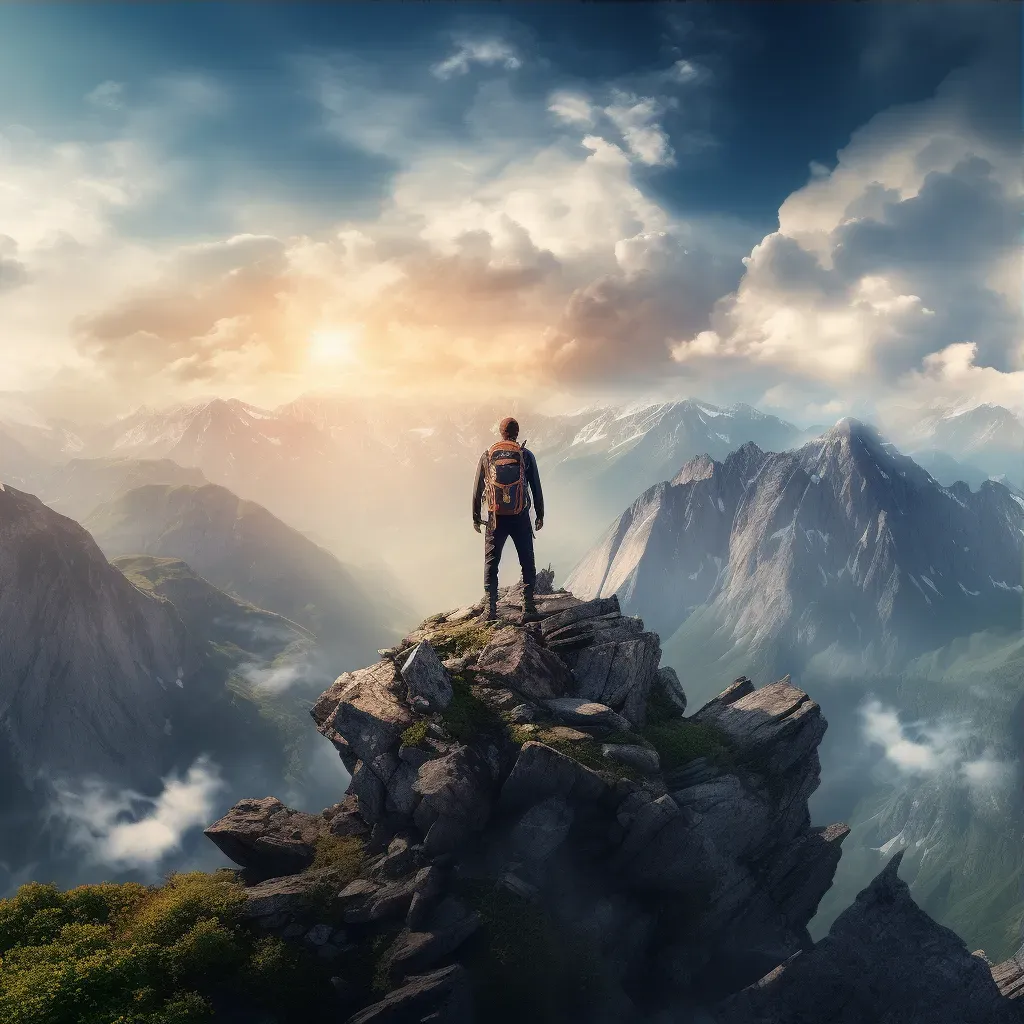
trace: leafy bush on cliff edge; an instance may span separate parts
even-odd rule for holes
[[[258,937],[240,926],[237,915],[245,897],[230,872],[196,873],[171,875],[163,887],[153,888],[132,883],[92,885],[61,891],[51,884],[33,883],[22,886],[12,898],[0,901],[0,1020],[8,1024],[193,1024],[213,1020],[217,1008],[259,1006],[277,1013],[281,1021],[304,1019],[331,994],[324,968],[300,951],[275,939]]]

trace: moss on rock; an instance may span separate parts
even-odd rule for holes
[[[683,719],[647,725],[643,731],[643,736],[659,754],[662,771],[670,771],[701,756],[724,766],[731,765],[732,755],[729,743],[720,731],[712,726]]]

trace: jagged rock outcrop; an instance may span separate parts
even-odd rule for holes
[[[902,852],[895,855],[873,882],[835,922],[829,934],[811,949],[793,956],[752,986],[726,1000],[712,1015],[717,1024],[858,1024],[869,1021],[881,1024],[1017,1024],[1022,1019],[1013,1003],[1000,992],[991,968],[981,956],[971,954],[957,934],[938,925],[913,902],[906,884],[897,875]]]
[[[810,944],[805,929],[832,877],[846,826],[811,829],[806,800],[818,782],[817,746],[826,728],[817,705],[786,680],[758,689],[743,681],[687,720],[685,694],[674,672],[660,665],[660,642],[637,621],[621,615],[615,597],[582,603],[566,592],[538,593],[539,622],[516,624],[515,593],[505,592],[498,607],[505,620],[486,624],[479,605],[432,617],[370,667],[342,675],[313,706],[312,717],[353,774],[342,818],[352,837],[358,821],[367,858],[356,879],[330,885],[330,873],[313,867],[256,884],[251,917],[274,932],[306,935],[319,925],[349,929],[345,943],[332,933],[323,948],[344,963],[348,947],[400,924],[377,963],[395,989],[352,1020],[388,1020],[402,1000],[421,990],[411,978],[461,961],[461,951],[494,942],[493,924],[480,903],[482,888],[542,916],[563,945],[584,942],[603,977],[583,1020],[626,1021],[694,993],[734,991]],[[253,877],[256,856],[288,858],[288,870],[313,857],[327,826],[314,816],[294,816],[270,800],[241,804],[208,834]],[[430,685],[414,682],[408,667],[426,650]],[[307,897],[328,883],[318,920]],[[450,680],[448,703],[425,694]],[[421,1017],[450,1012],[430,1002]],[[252,837],[262,826],[267,842]]]
[[[827,727],[817,704],[785,678],[759,688],[743,676],[686,719],[686,699],[675,673],[651,659],[633,658],[612,700],[620,710],[587,699],[587,681],[569,655],[637,641],[606,639],[617,630],[641,637],[610,598],[585,603],[561,591],[539,597],[540,623],[482,622],[480,605],[433,617],[369,668],[341,676],[312,709],[313,718],[354,774],[346,800],[318,816],[291,811],[275,800],[244,801],[207,832],[244,869],[249,924],[304,944],[335,969],[341,1017],[349,1022],[487,1021],[517,993],[519,1017],[611,1024],[677,1018],[680,1008],[704,1005],[716,1024],[1003,1024],[1021,1019],[1011,998],[1024,989],[1021,960],[993,966],[916,907],[896,873],[897,857],[815,946],[806,929],[833,878],[848,829],[843,823],[812,827],[807,804],[819,781],[818,747]],[[450,681],[450,701],[424,700],[424,687],[404,669],[424,650],[430,679]],[[544,975],[541,1003],[530,1005],[521,978],[560,963],[563,973],[587,966],[587,979]],[[552,650],[550,641],[572,629],[573,649]],[[502,602],[509,617],[516,596],[505,592]],[[552,1017],[553,991],[564,999]],[[264,877],[272,863],[282,876]]]

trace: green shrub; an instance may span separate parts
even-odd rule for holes
[[[239,924],[238,913],[245,897],[229,872],[194,873],[172,875],[163,887],[151,888],[134,884],[85,886],[63,892],[51,885],[31,883],[0,904],[0,1020],[5,1024],[198,1024],[212,1019],[214,1006],[223,1001],[243,1008],[261,1006],[281,1008],[283,1021],[300,1020],[330,995],[325,967],[276,939],[260,939]]]
[[[332,887],[343,888],[358,877],[365,860],[365,846],[358,837],[345,837],[323,836],[316,842],[313,869],[329,869],[332,874]]]
[[[421,747],[425,745],[428,733],[428,720],[422,719],[405,729],[402,735],[402,742],[405,746],[414,747]]]

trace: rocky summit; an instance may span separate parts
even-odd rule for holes
[[[684,690],[672,668],[660,665],[660,639],[637,618],[622,615],[615,596],[586,601],[552,588],[550,571],[538,584],[539,622],[521,622],[516,588],[502,592],[498,622],[486,623],[479,604],[433,616],[368,667],[341,675],[310,710],[318,729],[335,747],[352,777],[344,800],[316,816],[291,810],[273,798],[241,801],[206,833],[240,868],[250,926],[306,946],[330,970],[338,1004],[329,1018],[361,1024],[538,1020],[556,1022],[713,1021],[717,1024],[1008,1022],[1015,1019],[1021,969],[1016,961],[994,968],[915,906],[893,860],[817,946],[806,930],[839,862],[846,825],[811,823],[807,800],[819,784],[818,748],[827,726],[818,705],[786,678],[759,687],[742,677],[688,717]]]

